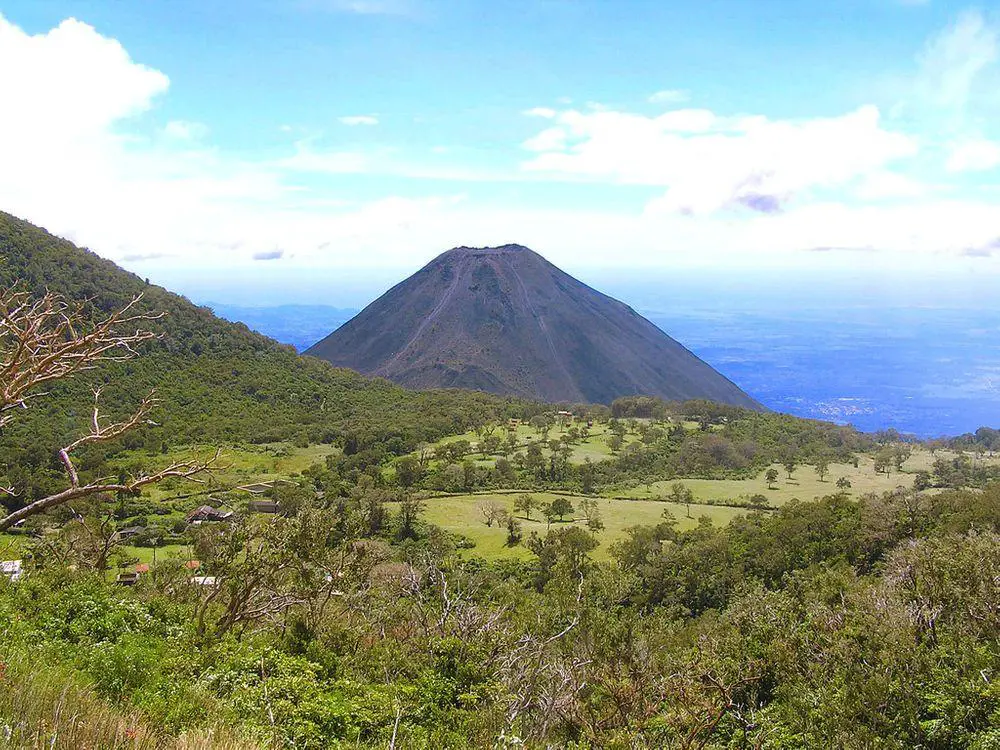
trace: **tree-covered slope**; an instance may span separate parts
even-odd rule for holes
[[[55,445],[64,435],[75,433],[89,414],[90,391],[96,379],[105,385],[101,398],[110,414],[128,412],[153,388],[160,403],[154,415],[160,427],[145,429],[134,438],[150,445],[185,442],[269,441],[287,439],[330,441],[345,432],[399,437],[399,448],[461,430],[490,411],[520,410],[524,405],[485,394],[458,391],[412,392],[380,379],[371,379],[316,359],[297,356],[293,349],[214,316],[211,312],[123,270],[116,265],[24,221],[0,212],[0,286],[15,285],[39,295],[48,289],[89,308],[95,316],[106,315],[142,293],[141,308],[164,316],[150,325],[161,337],[147,346],[140,357],[125,363],[109,365],[55,387],[51,398],[40,400],[0,436],[0,459],[25,471],[53,462]]]

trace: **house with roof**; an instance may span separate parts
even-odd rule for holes
[[[260,499],[249,500],[247,507],[248,511],[252,513],[256,513],[275,514],[280,512],[280,507],[278,503],[272,500]]]
[[[186,518],[187,524],[196,525],[207,522],[224,522],[229,520],[233,515],[233,511],[227,511],[207,505],[201,505],[187,514]]]
[[[136,527],[129,527],[116,531],[111,538],[113,542],[123,542],[140,534],[145,531],[145,527],[134,526]]]
[[[254,495],[264,495],[276,486],[281,485],[292,485],[295,483],[285,479],[274,479],[276,480],[265,481],[237,487],[234,489],[245,491]]]

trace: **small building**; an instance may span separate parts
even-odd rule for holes
[[[278,503],[271,500],[255,499],[248,502],[248,511],[252,513],[260,513],[275,514],[280,511],[280,507]]]
[[[194,576],[189,579],[190,584],[201,586],[212,587],[217,585],[218,580],[216,576]]]
[[[255,495],[264,495],[278,485],[292,485],[295,483],[285,479],[277,479],[269,481],[255,483],[238,487],[236,489],[245,491]]]
[[[129,527],[116,531],[112,536],[112,542],[123,542],[140,534],[145,531],[145,527]]]
[[[140,575],[148,573],[150,570],[150,564],[144,563],[140,563],[135,566],[135,572]]]
[[[138,572],[123,572],[118,575],[115,582],[119,585],[126,586],[134,586],[138,582],[140,575]]]
[[[200,569],[201,565],[201,561],[192,559],[184,562],[184,568],[188,570],[196,570]]]
[[[12,582],[17,582],[23,577],[24,573],[23,561],[19,559],[15,560],[0,561],[0,573],[5,577]]]
[[[187,514],[186,518],[187,524],[200,524],[206,522],[224,522],[229,520],[233,514],[231,511],[226,511],[207,505],[202,505]]]
[[[261,482],[239,487],[237,489],[243,490],[254,495],[262,495],[269,491],[272,487],[271,483],[267,483]]]

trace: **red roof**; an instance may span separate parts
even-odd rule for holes
[[[135,566],[135,573],[147,573],[150,569],[150,565],[145,563],[140,563]]]
[[[190,570],[194,570],[199,569],[201,565],[200,561],[196,560],[189,560],[184,563],[184,567]]]

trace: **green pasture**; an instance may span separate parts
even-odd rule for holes
[[[916,471],[930,469],[935,458],[952,458],[955,454],[939,450],[934,456],[929,450],[915,450],[899,472],[893,468],[889,475],[875,472],[873,456],[860,454],[857,468],[850,464],[830,464],[828,474],[821,480],[813,465],[799,464],[789,477],[782,465],[775,464],[770,467],[778,471],[778,479],[770,488],[765,480],[766,468],[750,479],[685,479],[653,482],[650,486],[643,484],[633,488],[607,490],[606,495],[651,499],[669,495],[674,481],[679,481],[693,491],[696,501],[707,502],[722,502],[747,499],[754,494],[763,494],[773,506],[781,505],[793,499],[810,500],[839,492],[835,482],[843,476],[852,482],[848,494],[855,498],[870,492],[892,491],[899,486],[911,488]]]
[[[506,547],[507,530],[504,525],[487,527],[481,509],[481,504],[492,502],[500,504],[511,514],[517,494],[481,494],[434,498],[426,501],[424,519],[449,531],[461,534],[476,543],[475,548],[465,551],[468,556],[480,556],[488,559],[504,557],[530,559],[533,555],[523,546]],[[625,528],[636,525],[652,525],[662,520],[662,512],[668,508],[678,522],[678,527],[684,529],[696,526],[699,516],[708,516],[714,523],[723,525],[745,511],[730,507],[691,505],[689,518],[686,506],[663,502],[598,498],[599,510],[605,529],[596,535],[601,544],[592,555],[597,559],[607,559],[609,544],[625,536]],[[539,508],[534,509],[530,520],[518,515],[525,541],[532,531],[544,536],[547,526]],[[562,522],[554,522],[550,528],[555,529],[574,523],[585,527],[586,523],[581,513],[577,512]],[[552,501],[557,495],[543,492],[532,492],[532,496],[539,506]],[[576,509],[582,497],[570,497],[571,501]]]
[[[595,463],[609,458],[613,455],[606,441],[611,433],[607,425],[595,422],[589,430],[589,436],[570,446],[572,452],[569,457],[569,463],[582,464],[588,459]],[[568,426],[554,425],[549,431],[547,437],[528,424],[521,424],[514,430],[518,443],[514,452],[524,450],[531,444],[541,442],[543,455],[547,458],[552,454],[547,442],[560,439],[568,430]],[[473,448],[468,457],[478,464],[492,466],[501,454],[491,454],[485,457],[476,449],[480,441],[474,431],[461,434],[449,436],[429,445],[426,450],[430,456],[437,447],[462,440],[468,441]],[[499,426],[494,434],[505,441],[509,433],[506,426]],[[637,434],[629,433],[624,436],[623,447],[639,439]],[[573,425],[580,429],[586,422],[577,422]],[[431,460],[427,463],[432,469],[438,462]],[[419,452],[413,452],[410,456],[419,457]]]
[[[168,500],[194,493],[226,490],[241,486],[294,476],[316,463],[323,464],[327,456],[339,453],[339,449],[329,445],[312,445],[304,448],[296,447],[287,442],[258,445],[242,444],[223,448],[216,463],[217,468],[207,482],[202,483],[179,479],[168,479],[144,490],[143,496],[156,500]],[[172,449],[164,454],[149,454],[142,452],[127,452],[115,458],[112,466],[125,467],[132,463],[157,468],[175,462],[211,459],[216,449],[209,446],[189,446]]]

